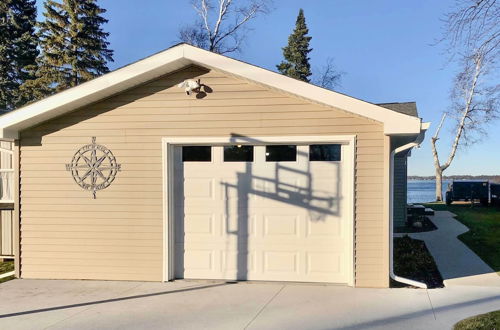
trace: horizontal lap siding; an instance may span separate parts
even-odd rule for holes
[[[159,281],[162,277],[162,173],[161,138],[176,136],[228,136],[235,134],[246,136],[315,135],[357,135],[356,192],[356,285],[385,286],[387,281],[382,242],[383,135],[381,124],[352,114],[294,97],[218,72],[191,67],[24,131],[21,135],[21,238],[22,276],[26,278],[62,278],[144,280]],[[65,167],[77,149],[91,142],[92,136],[112,151],[122,168],[111,186],[97,193],[97,199],[93,200],[90,193],[78,187]],[[175,85],[187,78],[199,79],[214,91],[202,99],[187,95]]]
[[[0,210],[0,256],[14,256],[14,246],[13,242],[14,236],[13,213],[13,210],[8,209]]]

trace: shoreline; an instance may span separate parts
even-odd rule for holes
[[[465,175],[451,175],[449,176],[443,176],[443,181],[449,181],[453,180],[460,181],[464,180],[479,181],[488,181],[491,183],[500,183],[500,175],[483,175],[479,176]],[[408,181],[435,181],[435,176],[413,176],[409,175],[408,177],[407,175]]]

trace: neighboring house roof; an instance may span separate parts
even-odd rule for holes
[[[377,105],[400,113],[415,117],[418,117],[418,113],[416,105],[416,102],[403,102],[399,103],[395,102],[393,103],[378,103]]]
[[[182,68],[189,65],[196,65],[221,71],[304,98],[375,120],[384,124],[384,133],[390,135],[405,135],[420,134],[422,127],[421,119],[401,113],[301,81],[256,66],[185,44],[180,44],[163,51],[111,72],[92,80],[6,114],[0,117],[0,138],[18,138],[19,131],[111,96]]]

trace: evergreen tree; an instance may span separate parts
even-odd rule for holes
[[[58,92],[82,83],[109,71],[106,61],[113,61],[113,51],[108,48],[109,44],[106,40],[109,34],[102,30],[101,25],[108,22],[102,15],[106,10],[101,8],[96,4],[96,0],[64,0],[60,2],[49,0],[45,4],[45,21],[40,24],[40,39],[42,52],[37,86],[42,94],[53,91]]]
[[[3,0],[0,4],[0,109],[9,111],[26,103],[31,99],[31,94],[25,86],[35,78],[36,67],[36,59],[38,54],[37,45],[37,38],[35,33],[36,17],[36,4],[35,0]]]
[[[30,87],[33,80],[36,79],[37,63],[37,58],[39,54],[38,45],[38,38],[35,31],[37,11],[36,6],[36,0],[13,0],[14,5],[14,9],[17,14],[13,16],[17,33],[13,43],[15,55],[14,56],[15,65],[19,87],[16,97],[15,103],[15,107],[20,107],[33,100],[33,92]]]
[[[12,52],[10,44],[11,22],[11,13],[9,1],[0,2],[0,111],[10,110],[14,99],[13,92],[16,86],[14,84],[14,74],[12,70]]]
[[[312,38],[308,36],[308,30],[305,19],[303,9],[300,9],[296,22],[296,25],[294,30],[288,39],[288,45],[283,48],[284,61],[277,65],[278,70],[283,74],[287,76],[307,82],[309,82],[309,76],[311,76],[311,68],[308,55],[312,50],[309,46],[309,43]]]

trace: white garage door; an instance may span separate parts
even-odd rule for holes
[[[347,283],[350,272],[352,235],[347,217],[349,204],[347,196],[349,192],[346,177],[346,166],[352,166],[349,162],[348,147],[338,144],[320,144],[316,145],[281,145],[187,146],[174,148],[175,262],[175,278],[207,279],[296,281]]]

